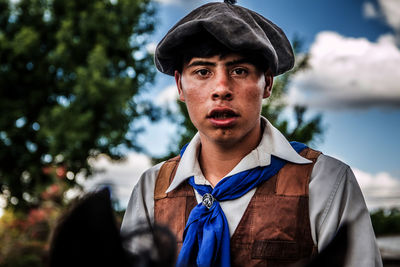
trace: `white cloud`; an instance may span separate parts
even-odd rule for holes
[[[118,163],[110,161],[106,156],[99,156],[97,159],[90,162],[93,167],[102,171],[95,174],[90,178],[83,182],[85,189],[89,191],[94,190],[99,186],[104,185],[112,184],[113,192],[120,202],[121,206],[125,208],[129,199],[131,193],[134,186],[137,182],[143,172],[151,166],[151,161],[148,156],[134,152],[130,152],[127,156],[126,160]]]
[[[400,45],[400,0],[378,0],[377,7],[370,2],[364,2],[362,8],[363,14],[366,18],[371,19],[379,19],[384,21],[388,26],[392,28],[395,34],[397,44]]]
[[[392,27],[394,29],[399,32],[400,30],[400,1],[398,0],[378,0],[378,2],[380,6],[381,11],[388,25]]]
[[[377,18],[379,16],[378,12],[375,7],[371,2],[364,2],[362,7],[363,11],[363,15],[367,18]]]
[[[364,195],[367,205],[370,210],[378,208],[383,208],[400,207],[400,179],[392,176],[388,173],[384,172],[373,174],[367,173],[358,169],[352,169]]]
[[[150,43],[146,45],[146,49],[148,53],[153,55],[155,54],[156,46],[157,48],[157,43],[153,42],[151,43]]]
[[[156,99],[155,102],[156,104],[165,108],[167,108],[173,112],[176,112],[178,109],[176,102],[178,98],[178,93],[177,88],[175,84],[172,84],[163,89]]]
[[[375,106],[391,106],[400,107],[400,59],[400,50],[396,47],[394,35],[383,35],[375,42],[371,42],[364,38],[351,38],[342,36],[338,33],[325,31],[318,34],[310,49],[310,68],[297,74],[290,89],[288,99],[289,104],[299,104],[313,107],[326,108],[355,108]]]

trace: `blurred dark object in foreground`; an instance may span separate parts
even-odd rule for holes
[[[320,252],[310,263],[305,266],[310,267],[315,267],[320,266],[331,267],[335,267],[344,266],[346,258],[349,240],[348,235],[348,230],[349,226],[345,223],[339,230],[336,235],[327,247]]]
[[[143,227],[132,232],[122,238],[120,235],[113,212],[110,197],[110,193],[108,189],[105,189],[88,195],[74,205],[71,210],[62,217],[59,224],[56,228],[51,241],[49,256],[49,266],[53,267],[76,266],[172,266],[175,259],[176,251],[175,238],[169,230],[163,227],[144,224]],[[151,245],[141,251],[137,254],[130,253],[123,245],[132,240],[138,238]]]
[[[290,267],[340,267],[344,266],[347,254],[348,242],[349,242],[348,235],[348,225],[344,224],[339,230],[335,236],[326,248],[325,248],[309,262],[305,261],[301,261],[294,264],[290,265]]]

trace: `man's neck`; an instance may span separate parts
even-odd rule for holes
[[[262,134],[262,127],[258,128],[251,136],[248,136],[239,142],[232,144],[221,144],[210,142],[207,140],[201,140],[201,148],[198,157],[199,163],[204,176],[211,184],[213,187],[235,167],[244,157],[257,147],[261,140]]]

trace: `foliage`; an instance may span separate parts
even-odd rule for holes
[[[294,128],[289,127],[289,119],[284,117],[283,112],[287,106],[284,98],[294,74],[307,68],[308,56],[307,54],[300,55],[301,41],[296,38],[293,42],[294,50],[297,56],[295,67],[290,71],[278,77],[274,77],[274,83],[271,96],[268,101],[263,103],[261,114],[267,118],[272,124],[280,130],[289,141],[297,141],[309,144],[316,140],[322,135],[323,131],[321,124],[321,116],[317,115],[308,120],[305,119],[306,107],[298,106],[293,107],[295,115],[295,122],[296,124]],[[188,143],[195,134],[197,130],[191,122],[185,104],[177,100],[178,108],[178,114],[170,113],[170,119],[178,125],[178,131],[176,135],[171,141],[169,151],[165,156],[152,158],[154,163],[161,162],[178,154],[181,147]]]
[[[65,207],[64,199],[64,195],[68,187],[64,178],[57,175],[57,170],[49,170],[53,183],[46,188],[41,194],[43,201],[36,207],[29,210],[29,212],[17,211],[10,208],[6,209],[3,215],[0,219],[0,241],[2,248],[0,252],[0,266],[45,266],[45,262],[47,257],[47,250],[49,237],[51,232],[55,227],[57,219]]]
[[[394,209],[386,210],[380,209],[371,213],[371,219],[375,234],[378,236],[381,235],[400,234],[400,210],[396,208],[392,208]]]
[[[152,82],[155,74],[151,56],[145,48],[148,36],[153,31],[155,6],[148,0],[106,0],[84,1],[48,0],[0,0],[0,114],[0,192],[8,201],[8,205],[20,210],[27,210],[41,201],[40,194],[51,181],[50,175],[45,173],[44,168],[59,167],[65,171],[63,175],[67,177],[69,185],[76,184],[75,175],[79,173],[89,176],[92,170],[86,159],[105,153],[113,159],[119,159],[123,156],[122,148],[141,149],[135,140],[140,129],[135,124],[138,118],[147,117],[153,120],[157,118],[158,114],[151,104],[140,99],[137,95]]]
[[[21,212],[16,214],[9,210],[6,211],[0,221],[0,241],[2,245],[2,249],[0,255],[0,266],[45,266],[41,263],[45,260],[45,250],[46,240],[42,240],[49,235],[49,222],[44,219],[47,214],[48,210],[40,209],[35,209],[30,214],[25,217]]]
[[[81,191],[77,188],[71,189],[68,185],[66,178],[60,175],[63,171],[56,168],[50,168],[46,170],[51,178],[52,182],[41,194],[42,200],[38,206],[29,210],[29,212],[25,212],[11,208],[5,209],[3,216],[0,219],[0,242],[1,246],[0,253],[0,266],[30,266],[48,266],[48,255],[51,239],[55,229],[59,222],[63,220],[64,216],[84,197]],[[114,211],[116,217],[118,226],[120,225],[124,211]],[[78,197],[73,199],[67,198],[64,196],[72,190],[76,190]]]

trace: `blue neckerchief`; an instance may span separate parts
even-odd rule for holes
[[[190,213],[183,235],[184,240],[177,262],[176,266],[230,266],[230,237],[228,224],[225,215],[220,206],[219,201],[232,200],[240,197],[252,189],[260,185],[276,174],[284,165],[288,162],[272,155],[270,165],[263,167],[258,167],[238,173],[223,179],[213,188],[207,185],[198,185],[194,183],[194,176],[190,177],[188,182],[197,192],[203,196],[203,202],[198,204]],[[299,153],[308,146],[297,142],[291,142],[292,147]],[[183,154],[187,145],[181,149],[181,157]],[[209,203],[209,207],[205,206]]]

